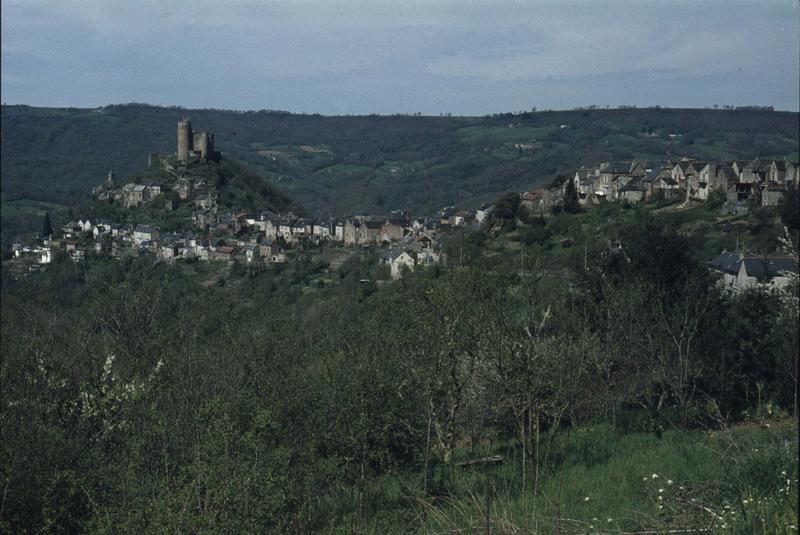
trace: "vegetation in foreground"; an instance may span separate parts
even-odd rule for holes
[[[797,285],[784,292],[762,287],[734,294],[720,293],[687,229],[708,216],[659,214],[620,206],[577,215],[562,214],[544,223],[544,239],[525,240],[526,232],[542,232],[540,221],[495,220],[485,232],[451,237],[449,268],[410,272],[396,284],[378,291],[371,258],[355,255],[334,272],[310,258],[277,271],[258,272],[237,267],[217,273],[200,264],[153,265],[146,261],[89,259],[85,263],[57,262],[49,271],[18,279],[2,273],[2,455],[2,530],[12,532],[147,532],[152,530],[203,532],[453,532],[483,529],[488,515],[493,532],[621,532],[697,528],[736,532],[782,532],[797,524]],[[501,465],[460,467],[461,461],[500,454]],[[774,223],[767,221],[754,236],[767,241]],[[565,248],[563,235],[578,243]]]

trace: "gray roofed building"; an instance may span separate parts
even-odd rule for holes
[[[738,253],[724,251],[709,262],[709,266],[713,269],[726,273],[733,274],[733,275],[738,274],[740,263],[743,257]]]

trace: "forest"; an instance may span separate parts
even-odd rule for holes
[[[202,264],[87,258],[85,262],[57,261],[49,271],[18,278],[2,272],[2,407],[0,411],[0,531],[15,533],[271,532],[286,533],[620,533],[702,529],[733,533],[782,533],[797,525],[798,474],[797,437],[798,284],[779,290],[763,284],[735,293],[723,291],[705,265],[709,226],[694,225],[709,210],[661,215],[648,208],[611,205],[590,214],[561,214],[545,220],[498,216],[479,231],[453,233],[445,243],[448,266],[414,270],[392,285],[378,284],[374,257],[355,255],[321,283],[316,277],[326,266],[309,260],[262,272],[235,265],[211,287],[198,284],[207,277]],[[757,240],[783,239],[784,253],[797,258],[796,229],[785,231],[776,216],[742,226]],[[586,236],[570,247],[560,237],[582,228]]]

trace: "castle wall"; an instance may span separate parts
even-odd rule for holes
[[[193,148],[195,152],[198,152],[201,158],[206,159],[208,158],[209,149],[208,144],[208,135],[205,131],[200,133],[193,133]]]

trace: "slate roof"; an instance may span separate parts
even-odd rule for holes
[[[616,174],[624,174],[628,173],[632,170],[633,164],[627,161],[613,161],[608,163],[602,170],[602,172]]]
[[[709,262],[709,266],[720,271],[734,275],[738,274],[742,258],[741,254],[724,251]]]
[[[778,171],[785,171],[787,167],[787,162],[782,160],[774,160],[772,163],[775,165]]]
[[[743,263],[747,276],[754,277],[761,279],[770,279],[784,275],[785,272],[798,272],[798,268],[793,258],[789,257],[745,257],[741,254],[728,252],[724,251],[709,262],[709,266],[717,270],[733,275],[737,275]]]
[[[385,261],[392,261],[396,259],[403,254],[407,252],[405,248],[394,248],[387,251],[383,253],[382,258]]]
[[[722,178],[728,183],[737,181],[738,177],[732,167],[725,165],[720,165],[717,170],[717,177]]]
[[[796,273],[798,270],[797,265],[792,258],[788,257],[745,257],[743,261],[747,275],[758,278],[773,278],[778,276],[782,276],[785,272],[792,272]]]
[[[635,177],[632,179],[619,189],[620,192],[635,191],[646,191],[646,185],[639,177]]]
[[[544,190],[540,189],[536,189],[523,193],[522,200],[529,201],[534,201],[543,198]]]
[[[662,172],[666,173],[664,166],[661,166],[651,170],[650,172],[645,175],[642,180],[646,182],[652,182],[656,180]]]

